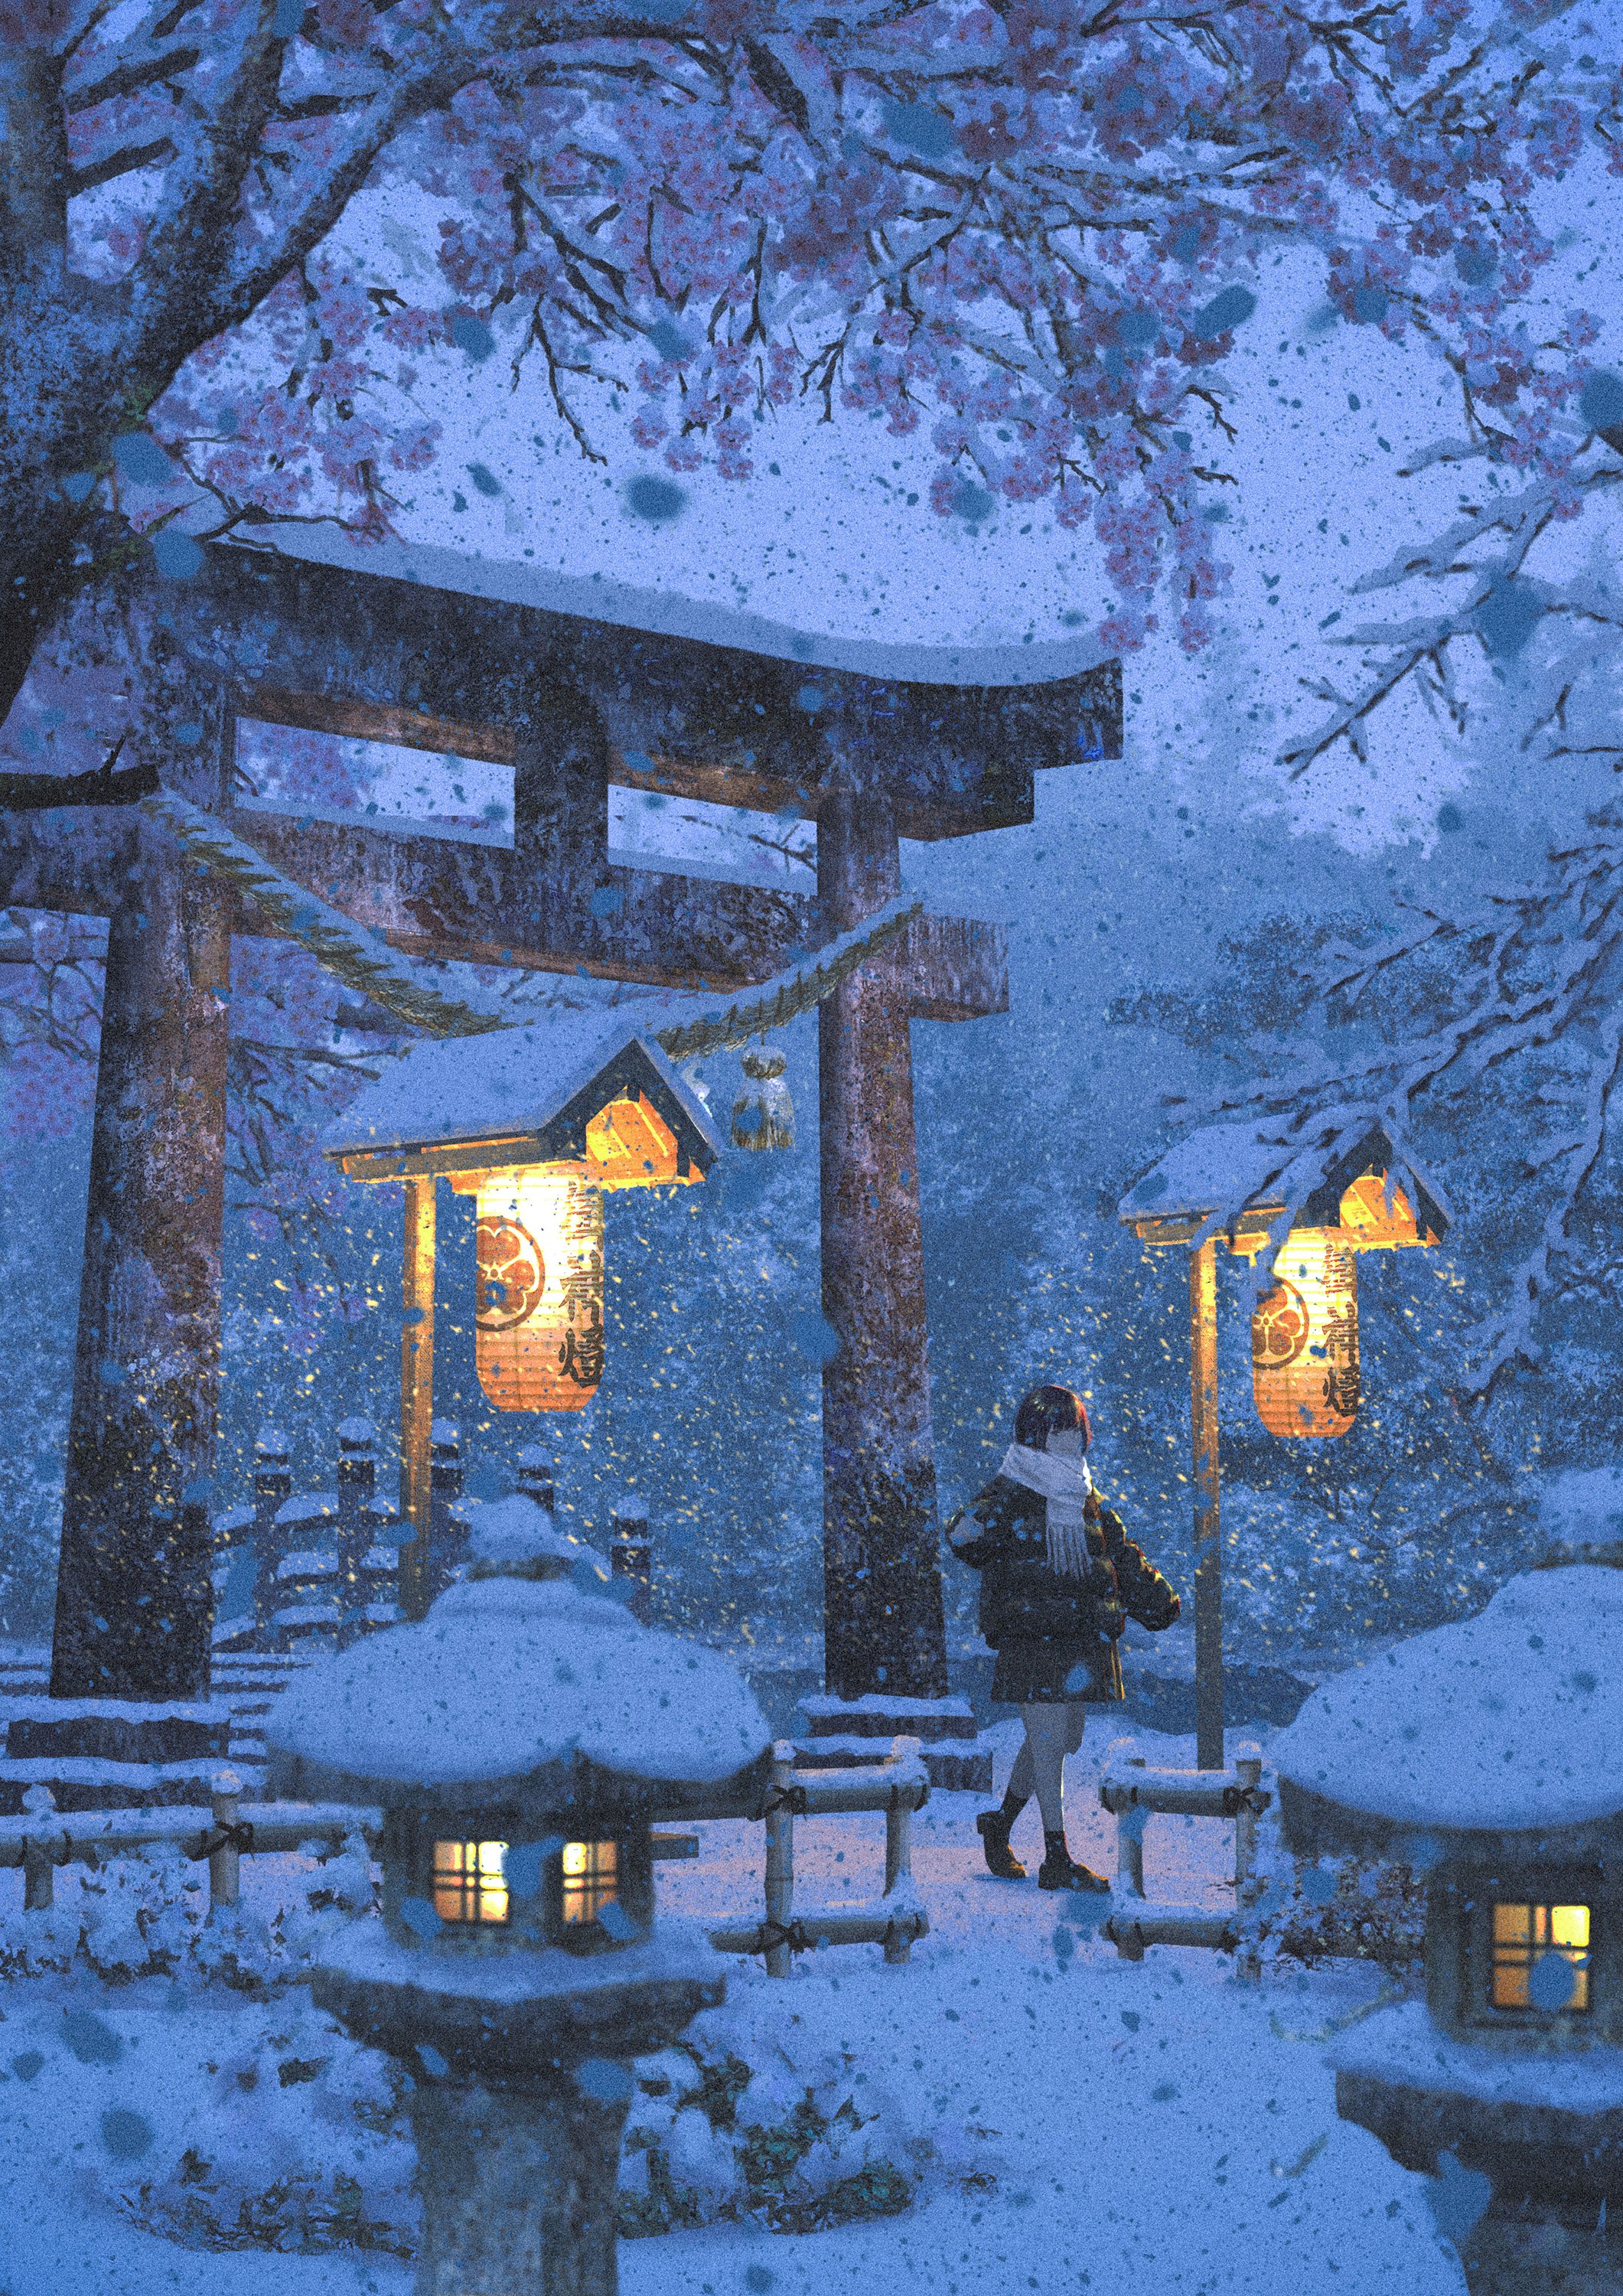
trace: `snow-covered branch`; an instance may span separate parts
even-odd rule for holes
[[[1407,1141],[1437,1124],[1446,1102],[1476,1107],[1499,1072],[1515,1078],[1498,1100],[1523,1115],[1529,1129],[1504,1144],[1512,1193],[1540,1207],[1538,1236],[1509,1278],[1507,1304],[1470,1337],[1472,1367],[1461,1392],[1482,1398],[1517,1365],[1538,1362],[1537,1318],[1586,1275],[1577,1264],[1580,1228],[1607,1156],[1623,1046],[1623,821],[1599,816],[1584,841],[1550,855],[1545,875],[1453,915],[1422,912],[1409,930],[1365,950],[1332,944],[1302,976],[1323,1018],[1346,1021],[1379,989],[1391,1010],[1408,1003],[1425,1017],[1422,1029],[1365,1022],[1356,1052],[1306,1061],[1222,1095],[1200,1113],[1224,1119],[1252,1144],[1233,1190],[1210,1225],[1223,1225],[1264,1185],[1289,1200],[1280,1235],[1339,1153],[1381,1124],[1405,1160]],[[1575,1096],[1582,1105],[1578,1123],[1563,1119]]]

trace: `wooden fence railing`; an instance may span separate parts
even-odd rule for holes
[[[765,1916],[759,1923],[723,1922],[709,1932],[718,1951],[764,1956],[768,1974],[787,1975],[793,1952],[825,1944],[882,1943],[887,1961],[906,1964],[913,1942],[929,1931],[928,1915],[912,1890],[910,1818],[930,1792],[917,1739],[900,1739],[884,1764],[796,1775],[791,1745],[775,1743],[766,1793],[758,1807],[725,1802],[683,1808],[684,1820],[750,1818],[766,1825]],[[192,1806],[58,1813],[49,1787],[30,1786],[21,1816],[0,1817],[0,1867],[23,1870],[25,1911],[46,1911],[53,1906],[55,1870],[70,1864],[99,1865],[105,1857],[168,1841],[209,1867],[210,1914],[239,1904],[242,1857],[293,1851],[312,1840],[336,1846],[351,1832],[374,1838],[382,1823],[380,1810],[349,1805],[242,1800],[239,1782],[228,1772],[220,1775],[207,1811]],[[885,1895],[873,1905],[795,1910],[793,1824],[797,1816],[881,1809],[886,1816]],[[654,1857],[682,1859],[697,1854],[696,1836],[654,1833]]]
[[[1120,1739],[1111,1747],[1100,1781],[1100,1801],[1117,1819],[1117,1886],[1112,1909],[1099,1929],[1124,1959],[1139,1960],[1151,1944],[1173,1944],[1228,1950],[1237,1956],[1237,1973],[1252,1981],[1261,1976],[1257,1939],[1250,1914],[1260,1892],[1255,1871],[1257,1823],[1272,1797],[1260,1784],[1261,1751],[1248,1742],[1236,1749],[1233,1767],[1219,1771],[1154,1770],[1130,1751],[1132,1741]],[[1235,1827],[1234,1906],[1233,1911],[1151,1901],[1144,1893],[1143,1835],[1145,1818],[1153,1812],[1232,1818]]]

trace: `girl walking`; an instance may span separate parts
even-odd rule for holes
[[[1087,1705],[1123,1698],[1118,1643],[1128,1618],[1156,1632],[1179,1617],[1179,1597],[1094,1492],[1086,1458],[1091,1433],[1083,1399],[1068,1388],[1046,1383],[1030,1390],[1017,1407],[1013,1439],[992,1483],[947,1524],[947,1542],[958,1558],[981,1573],[979,1626],[997,1655],[991,1695],[1021,1709],[1025,1732],[1002,1806],[977,1817],[988,1869],[1002,1879],[1024,1879],[1026,1869],[1009,1848],[1012,1824],[1035,1792],[1044,1828],[1045,1853],[1037,1878],[1041,1889],[1109,1890],[1110,1882],[1070,1857],[1063,1826],[1063,1762],[1080,1745]]]

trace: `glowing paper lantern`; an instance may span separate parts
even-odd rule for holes
[[[1356,1259],[1341,1228],[1292,1229],[1275,1258],[1274,1284],[1257,1300],[1251,1327],[1254,1402],[1259,1417],[1269,1432],[1283,1438],[1340,1436],[1353,1425],[1360,1399]]]
[[[559,1012],[526,1025],[420,1046],[353,1102],[328,1135],[324,1149],[355,1181],[407,1183],[402,1374],[402,1439],[412,1522],[427,1516],[427,1431],[431,1420],[436,1184],[476,1199],[475,1355],[482,1393],[500,1411],[579,1411],[590,1402],[604,1374],[604,1193],[700,1183],[721,1145],[703,1102],[674,1068],[636,1008]]]
[[[1293,1228],[1275,1258],[1274,1284],[1256,1302],[1251,1328],[1254,1400],[1258,1415],[1268,1431],[1283,1438],[1340,1436],[1353,1425],[1360,1400],[1360,1383],[1356,1256],[1360,1250],[1414,1246],[1423,1242],[1406,1193],[1394,1185],[1389,1194],[1384,1173],[1369,1171],[1356,1177],[1339,1195],[1336,1226]]]
[[[592,1399],[603,1374],[603,1216],[601,1183],[585,1165],[570,1163],[499,1170],[484,1176],[477,1190],[476,1362],[480,1386],[491,1403],[500,1410],[565,1411],[582,1408]]]

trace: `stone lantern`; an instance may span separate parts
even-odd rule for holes
[[[1616,1656],[1623,1643],[1623,1546],[1562,1553],[1504,1586],[1477,1619],[1426,1632],[1318,1690],[1275,1743],[1284,1839],[1297,1853],[1365,1851],[1395,1857],[1426,1874],[1425,1999],[1381,2011],[1338,2039],[1333,2054],[1339,2112],[1375,2133],[1405,2167],[1475,2172],[1486,2212],[1461,2249],[1471,2287],[1490,2296],[1623,2290],[1623,2248],[1606,2249],[1606,2214],[1623,2209],[1623,1693]]]
[[[620,2135],[632,2091],[628,2060],[665,2045],[725,1991],[721,1959],[700,1932],[654,1920],[650,1821],[723,1792],[758,1793],[771,1760],[768,1727],[741,1677],[719,1655],[638,1623],[595,1555],[556,1529],[546,1508],[519,1494],[476,1514],[468,1578],[442,1593],[421,1623],[389,1630],[308,1669],[278,1702],[266,1723],[275,1792],[381,1807],[382,1920],[356,1924],[327,1950],[313,1994],[359,2040],[390,2053],[406,2066],[424,2210],[418,2296],[516,2296],[519,2291],[611,2296],[616,2284],[614,2208]]]

